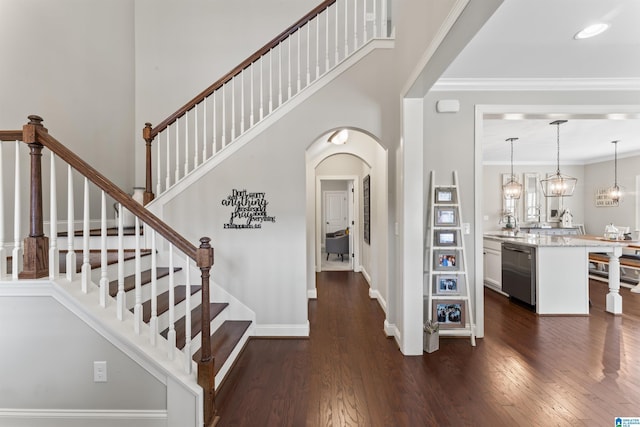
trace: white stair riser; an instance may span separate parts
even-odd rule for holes
[[[107,277],[109,281],[117,280],[118,276],[118,265],[119,264],[115,263],[107,266]],[[130,259],[132,260],[125,261],[123,265],[124,269],[124,277],[131,275],[135,273],[135,259]],[[150,269],[151,265],[151,256],[143,256],[140,258],[141,270],[142,271]],[[99,284],[101,276],[101,268],[94,268],[91,272],[91,279],[94,283]]]
[[[170,280],[169,276],[164,276],[166,277],[159,278],[156,285],[157,291],[157,296],[169,290],[169,284]],[[152,287],[150,282],[141,286],[141,302],[143,303],[151,298]],[[125,293],[126,307],[130,309],[135,305],[135,288]],[[179,281],[175,281],[177,284],[183,284]]]
[[[229,311],[227,306],[223,311],[210,322],[210,327],[211,335],[215,331],[221,326],[224,321],[229,320]],[[191,345],[191,355],[195,354],[201,346],[202,338],[202,334],[198,333],[192,340]]]
[[[175,306],[175,310],[174,319],[176,321],[185,316],[186,312],[186,299]],[[167,311],[158,317],[158,330],[161,331],[165,330],[169,325],[169,311]],[[201,299],[202,293],[199,291],[191,296],[191,308],[192,310],[196,307],[201,304]]]
[[[102,240],[100,236],[90,236],[89,241],[89,248],[92,250],[100,250],[102,247]],[[107,249],[118,249],[119,245],[117,236],[108,236],[106,240],[106,245]],[[83,250],[84,244],[84,238],[81,236],[77,236],[73,238],[73,247],[76,252]],[[123,236],[123,247],[128,248],[135,248],[135,236]],[[68,250],[68,237],[58,237],[57,242],[57,247],[61,250]],[[144,238],[140,236],[140,241],[141,247],[145,245]]]

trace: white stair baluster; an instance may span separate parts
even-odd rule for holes
[[[213,137],[212,150],[212,154],[213,154],[217,153],[217,118],[216,97],[216,93],[214,93],[213,96],[213,104],[212,113],[213,119],[212,128]]]
[[[236,137],[236,106],[235,108],[236,92],[235,87],[236,75],[231,80],[231,137],[230,142],[234,141]]]
[[[56,279],[59,275],[59,258],[57,222],[57,185],[55,160],[56,156],[53,152],[51,152],[50,163],[50,227],[49,262],[49,275],[50,279]]]
[[[12,279],[17,280],[21,271],[24,265],[20,262],[23,258],[23,253],[20,234],[21,222],[21,210],[20,201],[21,195],[20,168],[19,150],[20,152],[20,141],[15,141],[15,166],[14,197],[14,247],[12,253]]]
[[[106,194],[103,190],[101,193],[101,260],[101,270],[99,286],[100,298],[100,306],[104,308],[106,306],[109,284],[107,272],[108,263],[107,250],[107,217]]]
[[[189,158],[189,143],[190,145],[189,136],[189,130],[188,111],[187,111],[184,116],[185,139],[185,150],[184,169],[184,173],[183,177],[186,176],[189,170],[189,164],[188,166]]]
[[[318,36],[320,20],[319,19],[319,15],[316,15],[315,19],[316,29],[316,42],[315,51],[316,73],[316,77],[319,72],[319,41]],[[306,86],[310,85],[310,25],[307,25],[307,65]]]
[[[326,73],[329,69],[330,64],[329,59],[329,32],[330,34],[329,27],[329,9],[327,9],[323,12],[326,18],[325,21],[325,71]]]
[[[198,129],[198,104],[196,104],[194,111],[194,158],[193,167],[194,169],[198,166],[199,162],[199,141],[198,134],[199,136]]]
[[[135,294],[134,317],[134,331],[136,334],[140,334],[143,314],[142,311],[142,300],[141,277],[141,261],[140,238],[140,220],[136,215],[135,222],[135,228],[134,232],[135,242]]]
[[[226,145],[226,91],[226,87],[227,83],[223,83],[222,88],[222,101],[221,99],[222,106],[221,129],[221,139],[222,139],[221,143],[221,147],[224,148]]]
[[[278,107],[282,106],[283,94],[282,70],[282,43],[281,41],[278,45]]]
[[[4,205],[4,197],[0,197],[0,279],[5,277],[7,273],[7,254],[4,246],[5,244],[5,232]],[[3,177],[4,173],[3,162],[3,144],[0,140],[0,190],[4,190]]]
[[[191,344],[191,337],[192,333],[191,322],[191,291],[190,268],[190,258],[186,257],[185,267],[186,293],[185,329],[185,343],[183,352],[185,357],[185,372],[190,374],[192,369]]]
[[[372,23],[373,27],[372,30],[372,37],[374,38],[379,37],[378,31],[377,28],[377,0],[373,0],[372,11],[373,18]]]
[[[126,307],[126,299],[124,284],[124,235],[123,216],[121,213],[118,217],[118,276],[117,281],[118,285],[117,298],[117,316],[118,320],[123,320]],[[123,208],[122,204],[118,204],[118,212],[123,212]]]
[[[301,88],[301,66],[302,68],[301,61],[301,34],[302,30],[299,29],[297,32],[298,36],[297,47],[297,93],[300,92]],[[307,39],[307,54],[308,56],[308,37]],[[308,23],[307,26],[307,30],[308,32],[309,25]],[[308,57],[307,56],[307,61],[308,61]]]
[[[175,123],[175,128],[176,132],[175,137],[175,146],[176,150],[175,155],[176,155],[175,166],[175,181],[173,182],[177,183],[180,179],[180,163],[179,165],[180,159],[179,161],[180,153],[180,148],[179,141],[180,143],[179,128],[179,119],[177,119]]]
[[[261,57],[259,61],[260,65],[260,70],[259,89],[260,93],[259,98],[259,118],[260,122],[263,119],[264,115],[264,74],[263,70],[264,64],[263,65],[264,60],[264,56],[262,57]]]
[[[269,53],[269,107],[268,111],[269,115],[272,112],[273,108],[273,59],[274,49],[271,49]]]
[[[343,59],[346,59],[348,55],[349,51],[348,40],[348,3],[346,0],[344,4],[345,4],[344,35],[344,52]]]
[[[207,153],[208,155],[207,146],[207,97],[203,102],[203,145],[202,160],[204,163],[207,159]]]
[[[357,4],[358,4],[357,0],[355,0],[354,3],[354,22],[353,20],[354,26],[354,38],[353,51],[357,50],[358,44],[358,21]]]
[[[287,89],[287,100],[291,98],[292,92],[292,72],[291,49],[291,45],[293,37],[289,35],[287,44],[288,46],[288,51],[287,56],[288,54],[287,62],[288,60],[287,71],[288,82]]]
[[[256,66],[256,63],[255,63],[251,65],[251,73],[250,80],[251,78],[250,89],[250,127],[254,125],[254,106],[255,108],[254,101],[254,70]]]
[[[169,304],[168,302],[169,310],[169,329],[167,337],[169,346],[168,351],[168,356],[170,360],[173,360],[175,356],[176,340],[176,335],[174,322],[175,322],[175,292],[174,264],[173,245],[169,243]]]
[[[339,25],[339,9],[337,1],[335,4],[335,61],[334,66],[338,64],[339,60],[339,52],[338,47],[340,42],[339,41],[339,33],[338,29]]]
[[[169,126],[166,130],[166,183],[165,190],[169,189],[171,184],[170,171],[171,168],[170,163],[170,130]]]
[[[89,223],[90,219],[89,186],[88,178],[84,177],[84,189],[83,224],[83,262],[81,268],[81,288],[83,293],[88,293],[88,286],[91,279],[91,270],[89,249],[90,233],[90,227]]]
[[[159,134],[156,142],[157,152],[157,165],[156,169],[157,175],[156,192],[159,196],[162,192],[161,181],[162,183],[161,174],[161,166],[162,162],[161,155],[161,139]]]
[[[158,326],[157,305],[157,268],[156,237],[156,233],[154,229],[151,233],[151,303],[150,332],[150,341],[153,346],[157,345]]]
[[[365,43],[368,41],[367,36],[367,0],[363,0],[363,43]]]
[[[382,0],[381,5],[381,21],[382,37],[388,37],[387,16],[387,0]]]
[[[245,130],[245,96],[244,91],[245,83],[244,78],[245,74],[245,70],[242,70],[240,76],[241,74],[241,99],[240,97],[241,104],[241,108],[240,106],[241,111],[240,134],[243,134]]]
[[[76,256],[74,250],[74,240],[75,236],[74,223],[74,201],[73,178],[71,165],[68,166],[67,183],[68,197],[67,214],[67,244],[68,246],[66,258],[66,276],[67,280],[72,281],[74,280],[76,272]]]

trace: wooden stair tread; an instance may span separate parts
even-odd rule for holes
[[[215,373],[217,374],[244,334],[247,329],[251,325],[251,321],[234,321],[228,320],[223,323],[214,333],[211,337],[211,350],[212,354],[215,359]],[[193,355],[193,360],[197,362],[201,356],[201,348]]]
[[[135,236],[135,227],[123,227],[123,236]],[[107,236],[118,236],[118,227],[110,227],[106,229],[107,233]],[[101,229],[89,229],[89,236],[101,236],[102,232]],[[84,235],[84,230],[74,230],[74,236],[79,237]],[[62,231],[57,233],[58,237],[67,237],[69,232]],[[141,225],[139,235],[143,235],[143,228]]]
[[[135,274],[125,277],[124,282],[124,288],[125,292],[135,289]],[[109,282],[109,294],[113,297],[117,296],[118,288],[118,279]],[[151,270],[146,270],[141,273],[141,284],[144,285],[151,282]],[[160,267],[156,269],[158,279],[169,275],[169,268],[165,267]],[[180,271],[182,269],[178,267],[174,267],[174,272]]]
[[[202,328],[201,316],[202,306],[200,304],[191,311],[191,339],[201,332]],[[176,346],[181,350],[184,348],[186,340],[185,328],[186,324],[186,317],[182,316],[174,325],[176,333]],[[228,305],[228,303],[210,303],[210,321],[213,321]],[[169,330],[168,328],[161,332],[161,335],[166,338]]]
[[[161,315],[169,310],[169,291],[165,291],[157,296],[157,316]],[[186,299],[186,286],[182,285],[179,285],[174,288],[174,305],[177,305]],[[143,322],[148,323],[151,317],[151,301],[150,299],[142,303],[143,315]],[[191,286],[191,296],[197,292],[201,290],[201,286]],[[133,308],[129,311],[134,312]]]

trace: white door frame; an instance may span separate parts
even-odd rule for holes
[[[618,114],[625,113],[635,115],[640,113],[639,106],[634,104],[622,105],[592,104],[577,105],[549,104],[523,104],[519,105],[505,104],[477,104],[475,108],[474,149],[475,178],[474,189],[475,197],[474,204],[475,216],[474,221],[475,225],[475,277],[477,278],[475,287],[476,315],[476,337],[484,337],[484,305],[483,262],[479,262],[483,257],[483,189],[482,140],[485,115],[515,115],[520,118],[524,118],[529,114],[539,117],[546,117],[551,120],[562,118],[572,119],[587,115],[591,117],[595,115],[601,115],[604,120],[611,114]]]
[[[356,175],[317,175],[315,189],[315,216],[316,220],[315,229],[316,234],[315,263],[317,272],[321,272],[322,256],[322,217],[322,194],[321,187],[322,181],[340,180],[341,181],[349,181],[353,183],[353,204],[347,204],[354,207],[352,211],[349,207],[349,214],[350,246],[353,256],[349,256],[353,271],[357,272],[361,272],[360,253],[360,229],[359,225],[360,199],[360,178]]]

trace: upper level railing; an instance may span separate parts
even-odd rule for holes
[[[189,281],[189,272],[194,263],[201,272],[201,302],[210,302],[209,280],[213,259],[213,250],[207,237],[201,238],[198,247],[187,240],[49,134],[40,117],[31,115],[22,130],[0,131],[0,248],[0,280],[36,279],[49,276],[52,280],[64,278],[73,283],[80,272],[81,292],[90,293],[93,282],[98,284],[99,300],[102,307],[110,306],[108,269],[111,263],[107,246],[107,195],[119,204],[118,213],[126,209],[135,216],[134,235],[134,251],[135,301],[127,300],[125,292],[125,269],[132,270],[125,266],[124,228],[123,215],[119,215],[117,226],[117,289],[115,297],[116,317],[121,320],[133,313],[133,329],[136,334],[148,333],[151,345],[165,348],[169,359],[174,359],[178,353],[182,357],[185,371],[191,373],[192,356],[196,349],[191,342],[192,285]],[[215,411],[213,394],[215,377],[210,339],[210,304],[202,303],[201,308],[201,357],[198,363],[198,382],[205,390],[205,419],[211,419]],[[158,249],[157,238],[163,238],[167,254],[163,261],[168,263],[169,281],[167,292],[169,300],[166,340],[160,338],[158,308],[159,282],[157,275]],[[67,165],[67,237],[66,259],[61,264],[58,243],[58,189],[56,167],[61,161]],[[185,345],[181,353],[176,346],[176,318],[174,273],[181,267],[185,275]],[[151,260],[151,307],[148,328],[143,320],[142,291],[142,256],[141,229],[144,225],[146,239],[151,246],[147,252]],[[12,176],[15,180],[13,186],[14,224],[14,239],[11,256],[11,272],[7,266],[8,256],[5,246],[5,203],[11,200],[10,192],[5,191],[4,180]],[[50,150],[49,183],[49,237],[44,234],[42,160],[44,147]],[[83,181],[82,232],[77,233],[75,228],[74,177]],[[100,194],[100,228],[98,233],[90,229],[90,196]],[[29,235],[22,241],[22,223],[23,187],[29,188]],[[21,176],[25,155],[24,144],[29,147],[30,167],[30,186],[22,186]],[[99,237],[99,270],[93,268],[90,235]],[[6,145],[13,146],[15,155],[13,170],[9,170],[12,162],[3,158]],[[82,239],[82,250],[76,254],[75,237],[78,233]],[[60,266],[66,270],[60,275]],[[77,267],[77,257],[82,266]]]
[[[263,120],[307,87],[330,71],[372,39],[388,37],[387,10],[389,0],[328,0],[323,2],[156,126],[146,123],[143,134],[146,144],[146,169],[145,204],[154,198],[154,179],[156,194],[161,194],[205,161],[222,150],[255,125]],[[152,161],[152,143],[156,139],[156,161]],[[155,168],[156,176],[151,172]]]

